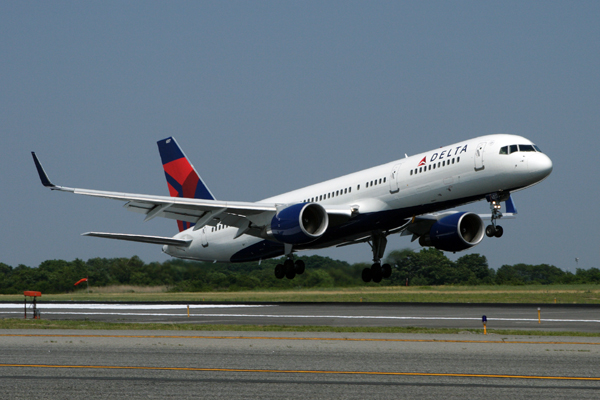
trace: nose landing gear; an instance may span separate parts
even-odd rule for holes
[[[489,237],[495,237],[500,238],[503,234],[503,230],[502,226],[497,225],[497,219],[502,218],[501,206],[497,195],[493,196],[490,196],[489,200],[492,213],[491,220],[491,225],[486,226],[486,235]]]

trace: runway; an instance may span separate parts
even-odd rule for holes
[[[244,325],[279,325],[376,326],[450,328],[477,329],[482,328],[482,316],[487,316],[487,329],[512,329],[600,332],[600,305],[574,305],[548,304],[544,305],[502,304],[356,303],[219,303],[91,303],[69,302],[65,303],[39,302],[37,306],[45,320],[76,320],[83,319],[108,322],[142,322]],[[0,303],[0,318],[19,318],[24,316],[24,305],[20,303]],[[30,318],[33,310],[28,308]],[[538,307],[540,312],[538,320]]]
[[[597,367],[600,353],[600,338],[562,337],[529,337],[467,334],[447,335],[299,333],[230,332],[27,330],[1,330],[0,335],[0,390],[4,398],[18,399],[33,398],[61,399],[66,398],[228,398],[300,398],[304,399],[331,398],[353,399],[374,398],[401,398],[452,399],[476,398],[546,399],[561,398],[596,399],[600,389],[600,372]]]

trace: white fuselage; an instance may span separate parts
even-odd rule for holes
[[[327,209],[352,209],[355,216],[346,223],[336,226],[330,226],[322,239],[293,249],[321,248],[347,242],[369,235],[376,230],[389,231],[402,225],[410,217],[443,210],[467,203],[480,200],[490,193],[509,193],[536,184],[548,176],[552,169],[552,163],[548,156],[538,151],[519,151],[508,154],[500,154],[503,147],[514,145],[534,145],[527,139],[516,135],[498,134],[475,138],[405,158],[265,199],[258,203],[275,203],[285,205],[306,202],[318,203]],[[233,239],[239,228],[218,225],[204,227],[196,231],[189,229],[174,236],[180,239],[193,239],[192,245],[187,248],[164,246],[163,251],[172,256],[197,260],[225,262],[267,258],[283,254],[283,244],[245,234]]]

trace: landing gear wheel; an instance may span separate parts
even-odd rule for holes
[[[366,283],[370,282],[372,279],[372,272],[370,268],[364,268],[362,272],[362,280]]]
[[[281,264],[277,264],[274,271],[275,271],[275,277],[278,279],[282,279],[285,275],[285,270],[283,265]]]
[[[373,282],[378,283],[380,283],[383,278],[383,275],[381,271],[378,273],[372,273],[372,278]]]
[[[295,277],[296,273],[294,263],[292,259],[286,259],[283,266],[285,272],[285,276],[289,279],[293,279]]]
[[[489,237],[494,237],[497,229],[492,225],[488,225],[486,228],[486,235]]]
[[[382,267],[382,274],[383,278],[387,279],[388,278],[391,276],[392,270],[391,266],[388,264],[384,264]]]
[[[382,274],[382,269],[380,264],[378,263],[376,263],[372,265],[371,270],[373,275],[380,274]]]
[[[496,226],[495,231],[495,237],[500,238],[503,234],[503,230],[502,226]]]
[[[305,269],[305,265],[304,261],[300,260],[297,260],[295,263],[295,270],[296,274],[300,275],[304,273]]]
[[[296,273],[294,269],[289,269],[291,270],[287,270],[285,274],[286,277],[291,280],[292,279],[294,279],[296,275]]]
[[[377,263],[374,263],[371,268],[372,278],[373,282],[377,283],[381,282],[381,281],[383,277],[383,273],[381,265]]]

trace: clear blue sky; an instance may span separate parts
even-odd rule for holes
[[[167,260],[157,246],[79,236],[86,231],[101,231],[172,236],[176,231],[175,221],[156,219],[143,224],[143,216],[123,210],[119,202],[51,192],[40,185],[29,151],[36,150],[54,183],[76,187],[167,195],[167,189],[155,141],[174,135],[218,199],[252,201],[475,136],[497,133],[519,134],[533,140],[554,160],[554,172],[544,183],[514,195],[520,217],[504,223],[505,235],[501,240],[486,240],[468,252],[484,254],[493,268],[516,263],[548,263],[572,271],[577,257],[581,268],[600,267],[600,236],[598,229],[600,114],[600,2],[512,2],[448,1],[380,2],[280,2],[161,2],[143,1],[59,2],[0,1],[0,263],[35,266],[45,259],[140,256],[144,261]],[[371,260],[370,246],[363,244],[314,253],[354,262]],[[395,235],[389,239],[388,250],[419,246]],[[464,206],[464,210],[488,212],[487,203]]]

